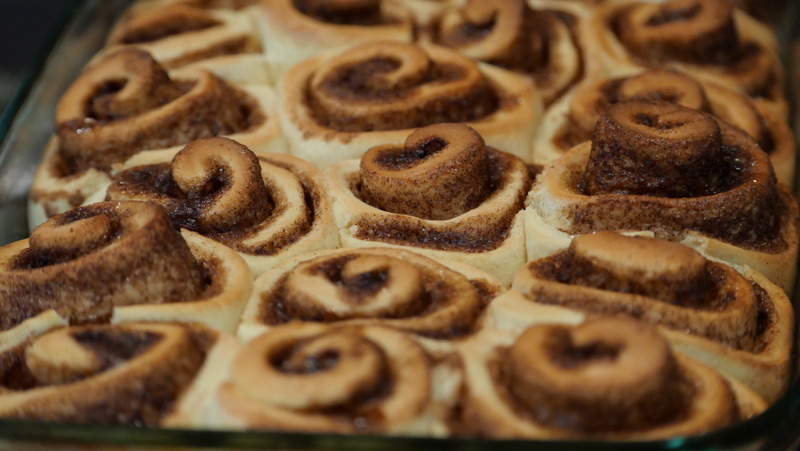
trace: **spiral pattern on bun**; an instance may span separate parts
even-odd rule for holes
[[[671,0],[657,3],[639,2],[604,6],[597,14],[593,23],[596,35],[592,40],[597,50],[612,59],[607,63],[611,67],[623,63],[651,67],[674,67],[705,80],[715,80],[756,98],[765,98],[782,115],[787,114],[787,105],[783,90],[783,71],[777,53],[777,43],[769,28],[734,8],[729,0]]]
[[[74,324],[109,321],[120,322],[150,319],[157,315],[162,320],[199,321],[221,329],[233,329],[249,293],[252,280],[244,262],[233,252],[189,232],[184,239],[172,226],[167,215],[158,206],[143,202],[106,202],[78,208],[57,216],[35,229],[30,238],[0,248],[0,330],[0,349],[29,326],[26,321],[33,321],[50,310]]]
[[[377,40],[385,40],[395,42],[410,42],[414,40],[414,24],[412,14],[403,2],[388,0],[277,0],[262,5],[259,18],[263,23],[263,40],[266,57],[275,75],[279,76],[295,64],[307,58],[326,52],[341,51],[354,46]]]
[[[575,237],[568,249],[549,257],[531,261],[516,275],[513,288],[525,296],[521,303],[514,297],[494,302],[492,316],[507,324],[516,316],[516,324],[525,324],[521,317],[538,322],[535,305],[526,310],[522,304],[552,305],[569,308],[589,316],[606,315],[631,317],[658,327],[675,348],[744,383],[772,402],[783,392],[789,380],[794,316],[790,301],[780,288],[748,268],[734,268],[705,258],[689,247],[676,243],[644,237],[628,237],[607,231]]]
[[[102,58],[96,63],[87,67],[60,100],[56,115],[57,137],[51,140],[35,174],[29,198],[29,222],[33,228],[49,217],[79,205],[108,182],[111,168],[144,151],[173,154],[179,146],[198,138],[227,135],[247,145],[257,152],[286,152],[286,146],[275,110],[274,94],[268,86],[261,84],[232,85],[212,73],[216,66],[210,65],[199,68],[185,69],[169,74],[145,52],[135,49],[123,49]]]
[[[529,259],[544,256],[564,246],[565,234],[583,234],[601,230],[646,230],[661,238],[683,241],[709,255],[738,264],[747,264],[787,290],[791,290],[797,249],[797,206],[787,188],[776,182],[767,156],[750,136],[724,122],[718,122],[709,115],[674,104],[630,101],[612,105],[598,122],[592,141],[574,147],[542,173],[529,194],[526,221]]]
[[[590,139],[599,117],[610,105],[629,100],[663,101],[675,103],[710,114],[744,130],[756,140],[761,148],[769,154],[779,180],[790,185],[794,176],[795,160],[793,135],[787,124],[761,102],[756,102],[745,95],[710,81],[703,82],[688,75],[669,69],[650,69],[625,76],[612,78],[604,78],[583,84],[576,88],[567,99],[548,111],[534,143],[534,161],[543,164],[549,163],[577,144]]]
[[[546,103],[551,103],[582,76],[583,66],[581,48],[578,43],[576,25],[579,18],[569,13],[556,10],[535,10],[529,7],[524,0],[502,0],[493,2],[470,0],[462,8],[449,10],[443,14],[439,22],[436,43],[455,48],[468,57],[531,75],[536,81]]]
[[[218,137],[193,141],[177,153],[169,163],[160,158],[149,158],[146,154],[127,162],[129,168],[115,175],[104,196],[110,200],[146,200],[154,202],[165,208],[175,227],[193,230],[238,251],[257,275],[271,267],[278,261],[303,252],[334,247],[338,245],[331,207],[327,194],[320,184],[321,174],[316,168],[298,159],[286,155],[266,154],[257,156],[244,146],[230,139]]]
[[[718,373],[684,356],[673,353],[662,337],[654,330],[631,320],[605,318],[578,325],[544,324],[528,328],[512,343],[472,343],[463,349],[467,385],[463,410],[464,429],[470,433],[488,437],[557,439],[564,438],[645,440],[697,434],[731,424],[740,418],[736,392]],[[758,397],[743,388],[741,392],[748,400]],[[765,403],[756,401],[762,411]]]
[[[3,381],[0,391],[0,417],[45,421],[49,422],[157,427],[170,415],[173,407],[192,383],[211,351],[220,342],[220,333],[197,325],[185,325],[174,323],[132,323],[121,325],[99,325],[61,328],[32,339],[0,354],[0,372]]]
[[[474,130],[464,124],[439,124],[417,129],[408,136],[403,146],[387,145],[373,147],[360,159],[340,162],[325,172],[331,195],[342,245],[360,247],[376,245],[410,248],[418,252],[436,257],[461,260],[492,273],[506,282],[525,260],[520,227],[522,204],[530,185],[529,173],[525,163],[517,157],[486,146],[481,136]]]
[[[443,427],[441,419],[437,419],[435,405],[438,399],[431,381],[434,370],[432,361],[424,349],[408,336],[394,329],[375,326],[330,326],[318,324],[294,323],[278,327],[248,342],[234,360],[230,370],[230,377],[217,391],[209,417],[219,424],[238,429],[260,429],[339,433],[431,434]]]
[[[292,321],[361,324],[375,324],[391,326],[434,339],[454,339],[469,335],[480,327],[479,320],[486,305],[505,288],[492,276],[467,265],[451,262],[444,264],[412,252],[374,248],[321,251],[298,256],[286,261],[258,278],[250,300],[243,315],[238,335],[246,340],[269,328]]]
[[[361,156],[368,148],[381,144],[401,144],[413,128],[444,122],[464,122],[473,127],[491,144],[526,159],[530,150],[530,135],[536,123],[541,105],[532,81],[524,76],[486,65],[478,64],[453,50],[437,46],[384,42],[376,42],[348,49],[343,53],[312,58],[295,66],[284,76],[281,91],[282,122],[292,153],[323,167],[342,160]]]
[[[259,38],[249,14],[228,9],[211,8],[217,5],[186,1],[178,2],[161,1],[159,2],[141,2],[134,5],[127,11],[111,31],[107,40],[107,48],[102,53],[113,52],[120,48],[136,47],[149,53],[166,68],[172,69],[203,60],[261,52]]]

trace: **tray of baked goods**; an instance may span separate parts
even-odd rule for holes
[[[789,119],[800,104],[789,80],[798,80],[797,2],[562,0],[86,0],[79,3],[3,139],[0,163],[0,443],[17,446],[175,446],[302,449],[540,449],[787,448],[800,437],[800,385],[797,381],[794,302],[800,217],[794,191],[795,145]]]

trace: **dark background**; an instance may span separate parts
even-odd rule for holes
[[[75,2],[71,0],[0,0],[2,11],[0,15],[0,112],[4,111],[8,104],[28,73],[43,57],[42,53],[53,40],[71,7]]]

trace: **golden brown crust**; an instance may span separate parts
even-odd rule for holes
[[[407,248],[432,256],[465,261],[487,271],[507,282],[525,258],[518,223],[523,199],[530,185],[527,167],[521,160],[511,155],[486,147],[478,134],[467,126],[459,124],[440,124],[421,128],[409,135],[403,147],[388,145],[373,148],[362,157],[360,170],[356,170],[357,160],[345,161],[331,167],[325,174],[331,194],[341,242],[347,246],[382,245]]]
[[[247,13],[217,8],[224,5],[201,5],[197,2],[183,1],[163,1],[159,2],[140,2],[132,6],[112,29],[107,40],[107,48],[102,51],[101,55],[111,53],[121,48],[138,48],[148,52],[166,68],[172,69],[203,60],[212,59],[217,57],[261,52],[261,46],[253,23]]]
[[[193,230],[236,250],[248,261],[254,274],[258,275],[278,261],[303,252],[334,247],[338,244],[329,197],[320,185],[321,173],[311,165],[287,155],[263,154],[258,157],[245,147],[227,138],[210,138],[189,143],[168,162],[160,158],[135,158],[136,164],[115,175],[104,196],[110,200],[148,200],[157,203],[166,209],[175,227]]]
[[[405,250],[367,248],[322,251],[296,256],[262,275],[257,281],[252,296],[244,313],[238,334],[240,338],[247,339],[264,330],[290,321],[331,322],[353,324],[376,324],[392,326],[426,337],[444,340],[458,338],[471,334],[479,327],[478,321],[486,305],[503,290],[502,284],[492,276],[463,264],[452,264],[450,269],[442,263]]]
[[[408,336],[394,329],[375,326],[331,326],[318,324],[292,323],[271,330],[247,343],[233,362],[229,379],[218,390],[209,416],[220,424],[235,428],[348,433],[429,434],[443,427],[434,415],[433,402],[435,398],[432,382],[433,362],[423,349]]]
[[[0,371],[4,382],[0,394],[0,414],[4,417],[67,423],[118,424],[155,427],[159,425],[162,417],[168,414],[173,404],[191,383],[217,339],[219,333],[202,327],[167,323],[157,324],[135,324],[68,327],[52,331],[0,354]]]
[[[566,11],[542,9],[531,9],[524,0],[504,0],[492,2],[473,0],[459,8],[446,11],[439,20],[435,41],[439,44],[455,48],[467,56],[512,70],[528,74],[534,78],[546,103],[551,103],[583,75],[583,57],[577,29],[580,18]]]
[[[55,114],[61,153],[71,175],[93,167],[107,172],[113,163],[121,162],[140,151],[167,147],[187,142],[193,139],[235,132],[250,128],[250,120],[239,94],[217,77],[207,72],[199,72],[197,80],[175,81],[145,52],[138,50],[123,50],[113,54],[86,70],[61,98]]]
[[[715,80],[754,97],[767,99],[783,116],[787,111],[787,104],[783,90],[783,71],[777,55],[777,44],[771,30],[735,8],[726,1],[673,0],[657,4],[642,2],[611,4],[601,7],[593,20],[595,50],[610,57],[609,66],[622,63],[650,67],[676,67],[699,78]]]
[[[62,316],[79,323],[108,319],[114,307],[146,302],[174,302],[197,296],[204,290],[204,277],[201,265],[195,260],[186,244],[171,226],[163,211],[152,204],[111,202],[73,210],[53,218],[33,231],[30,239],[7,246],[3,250],[2,297],[4,302],[2,329],[9,330],[24,320],[53,308]]]
[[[547,113],[534,145],[534,161],[547,164],[574,146],[589,139],[601,114],[611,105],[628,100],[663,101],[677,103],[690,108],[709,113],[747,132],[758,142],[759,146],[769,154],[779,180],[790,185],[794,175],[794,138],[787,124],[761,102],[755,102],[746,95],[710,81],[702,81],[672,69],[650,69],[642,71],[638,69],[631,74],[612,78],[601,78],[579,85],[570,95],[566,103]]]
[[[680,435],[691,435],[730,424],[738,419],[737,399],[726,381],[711,369],[670,351],[663,339],[652,329],[634,321],[608,318],[573,326],[551,324],[533,326],[512,342],[501,339],[469,342],[462,347],[466,386],[462,417],[462,433],[484,437],[557,439],[562,438],[648,440]]]
[[[789,300],[780,289],[748,269],[741,274],[726,265],[705,259],[695,251],[681,244],[641,237],[627,237],[608,231],[575,237],[569,249],[549,257],[531,261],[517,274],[513,287],[534,303],[560,306],[584,312],[589,316],[606,315],[632,317],[660,328],[673,346],[753,388],[769,401],[777,399],[788,384],[791,341],[794,315]]]
[[[776,182],[766,155],[748,135],[722,122],[716,124],[709,116],[675,105],[635,102],[626,102],[611,106],[592,142],[576,146],[540,175],[529,194],[527,226],[530,258],[549,254],[536,250],[537,246],[551,247],[543,238],[547,228],[572,234],[582,234],[600,230],[647,230],[662,238],[684,240],[706,237],[705,241],[696,245],[725,260],[752,266],[786,289],[791,290],[797,249],[797,206],[788,189]],[[665,145],[671,146],[668,152],[684,160],[667,160],[662,151]],[[714,154],[724,156],[720,159],[703,159]]]
[[[125,322],[154,319],[205,323],[213,328],[233,330],[250,292],[252,278],[243,261],[233,252],[197,236],[182,237],[172,226],[166,214],[154,204],[141,202],[107,202],[79,208],[58,216],[34,230],[30,240],[19,241],[2,248],[2,268],[0,282],[4,315],[3,331],[0,335],[0,347],[4,347],[34,325],[25,321],[45,322],[54,311],[60,318],[76,323],[105,322]]]
[[[397,42],[411,42],[414,38],[414,26],[411,13],[402,2],[381,0],[354,1],[277,0],[262,3],[259,17],[263,24],[261,28],[266,56],[275,76],[279,77],[293,65],[307,58],[326,52],[334,52],[376,40],[383,40]]]
[[[465,122],[479,132],[490,144],[526,159],[530,148],[530,134],[538,119],[540,103],[532,81],[524,76],[486,65],[478,64],[452,50],[432,45],[417,45],[386,42],[376,42],[351,49],[343,53],[312,58],[297,65],[284,75],[281,90],[281,119],[292,153],[321,167],[346,159],[360,156],[371,146],[386,144],[401,144],[414,128],[441,122]]]

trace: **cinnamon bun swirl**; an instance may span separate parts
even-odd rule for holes
[[[522,227],[524,198],[530,187],[528,168],[521,159],[486,146],[481,136],[474,130],[463,124],[439,124],[418,129],[408,136],[404,146],[388,145],[373,147],[361,159],[337,163],[326,171],[326,180],[331,194],[340,241],[344,247],[381,246],[412,249],[417,252],[439,258],[459,260],[482,269],[509,283],[514,273],[526,260]]]
[[[656,331],[638,322],[623,319],[605,318],[574,326],[559,324],[542,324],[526,329],[516,340],[497,334],[486,340],[474,340],[462,346],[466,386],[463,404],[462,433],[484,437],[511,438],[631,440],[650,440],[697,434],[719,428],[756,414],[767,407],[755,393],[735,382],[728,382],[712,369],[673,351]]]
[[[59,328],[0,353],[0,417],[37,420],[51,422],[158,427],[171,416],[209,357],[236,345],[232,336],[200,326],[175,323],[133,323],[120,325],[96,325]]]
[[[569,248],[552,256],[528,262],[516,276],[512,288],[524,295],[498,299],[490,306],[490,316],[498,327],[514,330],[553,318],[558,322],[577,323],[585,316],[610,315],[634,318],[657,327],[674,348],[749,386],[771,403],[782,394],[789,382],[794,318],[791,302],[782,290],[748,267],[732,267],[703,257],[692,249],[677,243],[643,237],[628,237],[605,231],[575,238]],[[563,313],[549,306],[565,307],[576,313]]]
[[[165,68],[171,69],[210,59],[239,60],[239,69],[246,70],[248,62],[258,62],[262,50],[253,11],[218,7],[225,5],[203,4],[199,2],[166,0],[135,3],[120,19],[110,32],[106,43],[107,47],[99,55],[105,55],[123,48],[134,47],[146,51]]]
[[[322,322],[346,324],[375,324],[395,327],[412,333],[432,352],[446,351],[447,343],[470,335],[481,328],[485,306],[505,289],[497,279],[471,266],[456,262],[439,262],[408,251],[368,248],[329,250],[301,255],[280,264],[257,279],[251,298],[244,312],[238,333],[239,339],[248,340],[265,331],[288,322]]]
[[[198,138],[222,135],[231,136],[257,152],[284,152],[285,144],[274,109],[273,94],[267,86],[232,86],[211,73],[203,70],[183,72],[180,77],[170,75],[147,54],[139,50],[127,49],[113,54],[86,69],[59,101],[56,116],[57,137],[50,141],[34,177],[29,200],[29,223],[31,228],[53,215],[79,205],[109,179],[108,174],[113,166],[142,151],[152,151],[181,145]]]
[[[455,48],[468,57],[529,75],[535,80],[546,104],[550,104],[581,78],[584,72],[584,59],[582,52],[580,21],[587,20],[585,8],[533,9],[523,0],[501,0],[490,2],[479,0],[470,0],[460,8],[454,8],[444,13],[439,22],[435,40],[438,44]],[[589,67],[590,72],[595,68]]]
[[[609,68],[627,64],[650,67],[673,67],[701,79],[717,81],[757,99],[765,99],[783,119],[788,114],[788,105],[784,94],[783,71],[777,52],[778,46],[773,32],[766,26],[736,8],[727,0],[672,0],[664,2],[641,2],[610,4],[601,8],[595,16],[592,23],[594,31],[593,50],[605,56]]]
[[[191,232],[177,233],[162,209],[148,202],[106,202],[78,208],[54,217],[34,230],[30,238],[0,247],[0,348],[11,342],[17,343],[21,334],[25,334],[38,324],[53,322],[53,311],[63,320],[75,324],[111,321],[115,323],[147,320],[201,322],[218,329],[229,330],[235,328],[252,286],[252,278],[244,262],[234,251]]]
[[[244,146],[230,139],[218,137],[192,141],[170,159],[165,159],[163,154],[155,157],[150,152],[139,154],[126,162],[125,169],[114,175],[110,186],[88,200],[137,200],[150,201],[160,205],[166,210],[175,227],[194,231],[236,250],[247,263],[256,277],[282,260],[304,252],[338,247],[338,238],[329,197],[321,183],[322,173],[312,165],[294,157],[277,154],[262,154],[257,156]]]
[[[275,328],[247,343],[233,361],[227,379],[219,388],[209,404],[203,425],[237,429],[341,433],[375,433],[399,435],[444,435],[448,432],[443,418],[448,414],[458,383],[434,384],[434,380],[447,381],[460,378],[452,367],[440,365],[406,334],[391,328],[375,326],[332,326],[320,324],[292,323]]]
[[[342,160],[359,157],[372,146],[387,144],[401,144],[413,128],[444,122],[464,122],[477,130],[489,144],[527,159],[533,132],[539,119],[541,104],[538,93],[531,80],[524,76],[484,64],[478,64],[453,50],[437,46],[382,42],[376,42],[356,47],[339,54],[315,57],[298,64],[285,74],[280,91],[281,121],[292,153],[323,168]]]
[[[541,173],[528,196],[525,223],[529,259],[545,256],[567,247],[571,236],[603,230],[645,231],[658,237],[682,242],[709,256],[736,264],[746,264],[789,292],[793,287],[798,245],[798,207],[788,188],[776,181],[767,156],[749,135],[708,115],[676,104],[629,101],[613,105],[599,119],[592,140],[574,147]]]
[[[533,147],[533,162],[545,165],[558,158],[573,146],[590,139],[599,117],[610,105],[627,100],[640,100],[673,102],[708,113],[749,133],[769,155],[778,179],[790,186],[794,177],[795,163],[794,137],[787,124],[761,102],[755,102],[746,95],[709,81],[703,82],[674,70],[650,69],[612,78],[602,78],[581,84],[562,101],[548,109],[536,136]]]
[[[260,20],[266,57],[275,78],[279,77],[292,66],[303,60],[325,52],[340,52],[350,47],[378,40],[398,42],[412,42],[414,38],[414,22],[412,14],[402,1],[390,0],[276,0],[261,3]]]

